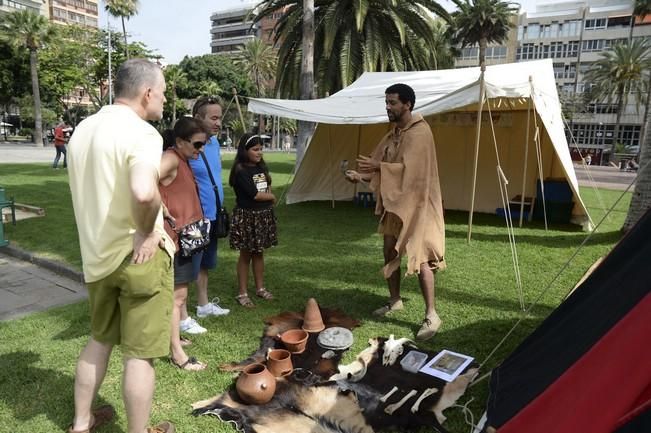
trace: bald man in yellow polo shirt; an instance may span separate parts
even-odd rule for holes
[[[69,179],[74,211],[78,230],[84,275],[88,287],[92,336],[78,359],[74,387],[75,415],[68,433],[83,433],[92,431],[113,418],[113,408],[106,406],[92,410],[91,406],[105,375],[113,345],[120,344],[124,358],[123,393],[129,433],[174,432],[174,426],[166,421],[155,427],[147,427],[151,409],[155,380],[153,359],[169,354],[170,325],[173,295],[173,272],[172,259],[175,247],[164,231],[160,196],[157,188],[163,139],[146,120],[160,120],[163,111],[165,83],[160,67],[144,59],[131,59],[121,66],[115,79],[115,104],[105,107],[79,124],[69,142]]]

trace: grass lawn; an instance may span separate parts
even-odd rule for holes
[[[220,244],[219,267],[210,275],[210,294],[222,298],[221,305],[231,309],[231,315],[201,321],[210,331],[195,338],[187,353],[209,363],[208,370],[197,374],[178,370],[161,360],[156,362],[157,384],[152,420],[168,419],[176,423],[178,432],[234,432],[233,428],[209,417],[194,418],[190,414],[190,403],[223,392],[233,381],[234,375],[218,372],[217,364],[244,358],[257,348],[262,330],[262,318],[286,310],[302,310],[308,297],[314,297],[324,306],[339,308],[362,321],[362,326],[354,331],[356,341],[343,362],[351,361],[366,345],[367,338],[378,336],[412,337],[422,319],[423,305],[415,276],[402,280],[406,308],[389,318],[377,319],[370,312],[384,302],[388,292],[380,273],[382,240],[376,233],[377,222],[371,210],[345,203],[315,202],[277,206],[280,245],[266,253],[266,286],[277,296],[273,302],[259,302],[255,310],[235,306],[237,252],[231,251],[223,240]],[[451,211],[446,213],[447,269],[436,277],[437,308],[444,325],[436,338],[419,346],[435,352],[444,348],[472,355],[481,363],[522,314],[515,284],[508,238],[503,221],[492,215],[476,215],[472,243],[466,244],[467,213]],[[16,433],[47,433],[65,430],[73,415],[73,376],[76,357],[87,340],[89,326],[87,304],[83,302],[0,324],[0,431]],[[78,243],[65,170],[52,170],[45,164],[27,165],[0,165],[0,185],[19,202],[44,207],[48,216],[20,221],[16,227],[5,225],[6,235],[14,245],[80,267]],[[551,226],[547,233],[541,223],[532,223],[516,231],[525,302],[530,303],[540,295],[588,235],[574,226]],[[627,194],[560,277],[553,284],[502,347],[487,362],[482,374],[494,367],[555,308],[589,266],[612,248],[617,239],[631,197]],[[117,349],[98,399],[113,404],[119,413],[116,424],[99,431],[126,432],[126,418],[120,395],[121,360]],[[279,197],[292,176],[293,156],[269,153],[266,157],[271,169],[276,193]],[[583,196],[596,223],[605,213],[595,206],[602,201],[609,207],[621,194],[614,191],[582,189]],[[460,401],[475,397],[470,407],[477,418],[483,412],[488,389],[486,380],[471,388]],[[446,426],[453,432],[468,431],[459,409],[448,409]],[[233,154],[225,155],[224,182],[232,161]],[[235,200],[231,189],[225,187],[229,209]]]

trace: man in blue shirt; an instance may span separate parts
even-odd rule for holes
[[[209,134],[209,138],[204,148],[204,152],[209,163],[211,172],[219,191],[220,200],[223,204],[224,195],[221,177],[222,168],[220,152],[220,146],[217,136],[221,130],[222,116],[222,108],[217,98],[202,97],[196,101],[192,111],[193,117],[203,122],[205,128]],[[215,298],[211,303],[208,299],[208,271],[217,267],[217,238],[212,238],[208,247],[203,252],[197,282],[197,316],[201,318],[228,314],[230,310],[221,308]],[[201,203],[205,217],[211,221],[211,225],[215,223],[218,211],[214,189],[203,158],[189,161],[197,183]],[[181,331],[193,334],[198,334],[206,332],[205,328],[201,326],[191,317],[187,315],[181,318]]]

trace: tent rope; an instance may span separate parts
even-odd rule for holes
[[[585,162],[584,158],[581,156],[581,163],[586,172],[591,187],[597,198],[601,210],[606,210],[606,206],[603,197],[598,189],[590,168]],[[565,117],[563,115],[563,122],[566,129],[569,133],[571,145],[580,155],[580,149],[577,142],[575,137]],[[591,224],[593,223],[589,214],[587,214],[589,220]]]
[[[474,399],[474,397],[472,397],[463,404],[455,404],[450,407],[455,408],[460,408],[464,416],[464,420],[466,424],[470,426],[469,432],[472,433],[479,426],[474,423],[474,416],[472,412],[468,406]]]
[[[503,207],[505,211],[507,230],[513,265],[516,285],[518,293],[521,309],[525,310],[524,295],[523,290],[516,243],[512,217],[509,204],[508,193],[508,180],[502,169],[501,164],[495,131],[494,123],[492,117],[490,100],[487,104],[489,119],[497,163],[496,167],[501,198]]]
[[[553,278],[546,286],[522,313],[520,317],[512,327],[497,344],[481,363],[479,369],[480,371],[487,362],[499,349],[509,337],[528,315],[531,310],[539,303],[543,296],[547,293],[578,255],[594,234],[598,229],[614,210],[625,195],[626,195],[637,179],[637,175],[633,180],[606,212],[606,213],[597,224],[594,230],[590,232],[567,261],[560,269]],[[492,373],[489,372],[474,380],[468,387],[471,387],[487,378]],[[565,296],[566,297],[573,289],[570,289]],[[651,162],[650,160],[645,166],[645,169]]]

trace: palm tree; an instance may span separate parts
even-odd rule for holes
[[[26,48],[29,50],[30,66],[33,96],[35,125],[34,132],[34,139],[37,146],[43,147],[42,114],[41,99],[40,94],[38,72],[38,50],[54,38],[55,31],[46,18],[42,16],[27,10],[20,10],[3,16],[0,25],[0,36],[18,49]]]
[[[165,78],[170,96],[172,108],[172,125],[176,124],[177,114],[176,105],[178,97],[177,96],[177,87],[182,84],[187,80],[187,76],[183,70],[177,65],[170,65],[164,69]]]
[[[267,96],[267,87],[273,79],[273,75],[276,67],[276,54],[273,48],[260,39],[256,38],[246,43],[237,53],[234,63],[245,71],[251,80],[255,83],[257,91],[256,97]]]
[[[651,51],[645,39],[640,39],[615,45],[600,54],[600,58],[591,65],[585,76],[585,81],[591,84],[594,98],[598,100],[606,100],[610,103],[614,100],[617,106],[615,127],[612,146],[611,150],[614,152],[619,136],[621,117],[628,102],[629,94],[634,94],[638,108],[647,90],[644,79],[646,75],[645,68],[648,64],[648,58]]]
[[[210,81],[204,81],[200,83],[199,88],[200,96],[211,97],[218,97],[223,91],[223,90],[218,83]]]
[[[651,14],[651,0],[634,0],[633,10],[630,21],[629,42],[632,40],[636,18],[644,19],[647,15]]]
[[[430,54],[438,52],[435,38],[433,14],[449,19],[447,12],[434,0],[397,1],[393,0],[314,0],[314,72],[317,94],[321,96],[333,93],[348,85],[366,71],[393,71],[434,69],[437,65]],[[299,93],[299,84],[301,80],[301,62],[303,34],[303,2],[294,0],[267,0],[262,2],[256,21],[280,10],[285,11],[275,27],[275,42],[279,49],[278,58],[277,87],[282,97],[296,97]]]
[[[458,44],[462,47],[479,45],[479,59],[481,71],[485,71],[485,54],[486,48],[489,43],[501,44],[507,39],[509,31],[513,26],[512,19],[518,10],[514,3],[497,0],[452,0],[459,10],[452,12],[452,24],[451,31],[453,43]]]
[[[137,14],[139,5],[137,0],[105,0],[105,10],[112,16],[116,18],[120,18],[122,24],[126,54],[127,61],[130,57],[125,23],[125,17],[127,20],[131,17]]]
[[[314,0],[303,0],[301,27],[301,52],[300,87],[300,96],[302,100],[306,100],[313,99],[315,95],[314,88],[314,53],[315,31],[315,11]],[[309,140],[313,133],[315,126],[312,122],[302,121],[298,121],[298,136],[296,164],[296,170],[300,166]]]

